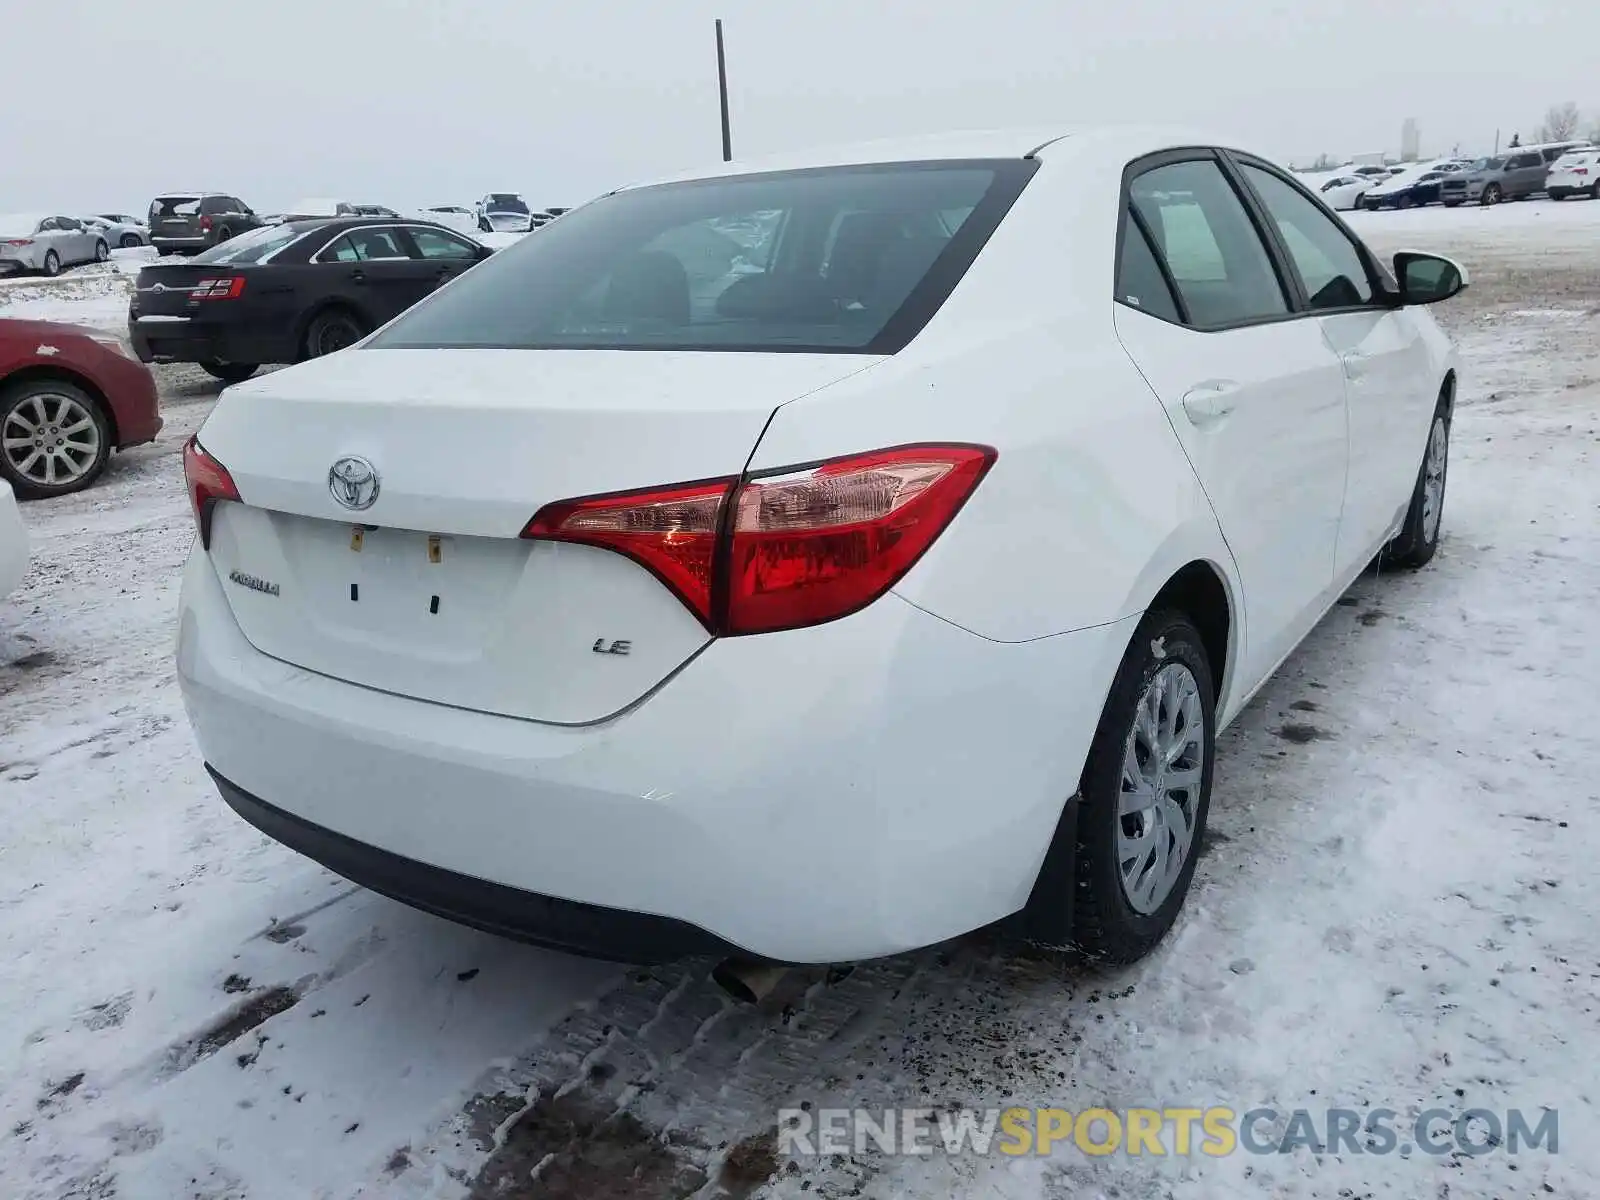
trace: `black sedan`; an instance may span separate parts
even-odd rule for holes
[[[259,228],[182,262],[151,264],[140,271],[129,315],[130,339],[137,355],[143,362],[194,362],[226,383],[246,379],[263,363],[294,363],[347,347],[493,252],[489,248],[443,226],[409,219],[350,218],[295,220]]]

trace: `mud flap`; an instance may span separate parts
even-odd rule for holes
[[[1076,828],[1081,797],[1075,792],[1064,805],[1052,840],[1026,905],[1004,923],[1005,929],[1027,940],[1051,946],[1065,947],[1070,943],[1073,926],[1074,891],[1074,863],[1077,843]]]

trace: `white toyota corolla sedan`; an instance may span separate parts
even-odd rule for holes
[[[1218,734],[1375,555],[1398,567],[1428,563],[1438,542],[1457,367],[1426,305],[1453,296],[1467,280],[1449,259],[1406,252],[1386,266],[1290,175],[1260,158],[1185,135],[1119,130],[952,135],[744,165],[608,194],[481,264],[351,349],[227,389],[185,454],[199,534],[184,577],[177,666],[200,746],[226,802],[263,831],[354,880],[434,913],[544,944],[634,961],[705,952],[791,963],[884,956],[998,922],[1032,939],[1127,962],[1155,946],[1185,901],[1205,825]]]

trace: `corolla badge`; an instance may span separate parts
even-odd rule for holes
[[[378,498],[380,487],[379,476],[374,466],[364,458],[353,456],[344,456],[334,462],[328,473],[328,486],[333,498],[344,507],[354,510],[364,510],[370,508]]]

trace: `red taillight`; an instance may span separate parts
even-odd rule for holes
[[[240,501],[241,497],[228,471],[200,445],[196,436],[192,436],[184,445],[183,462],[186,482],[203,547],[209,549],[212,512],[218,501]]]
[[[24,239],[7,239],[4,244],[12,246],[23,247],[28,246],[32,244],[32,239],[22,238]]]
[[[213,222],[211,216],[207,215],[201,215],[199,223],[200,227],[203,232],[210,232],[213,226]]]
[[[559,502],[542,508],[522,533],[525,538],[583,543],[617,551],[639,561],[667,584],[715,635],[742,635],[815,625],[851,614],[882,596],[910,569],[955,516],[994,461],[997,452],[982,446],[945,444],[896,447],[740,480],[730,479]]]
[[[201,280],[190,289],[191,300],[222,300],[235,299],[242,295],[245,285],[245,276],[234,276],[222,278]]]
[[[1589,173],[1587,167],[1577,167],[1572,169],[1572,173],[1576,175],[1585,176]]]

